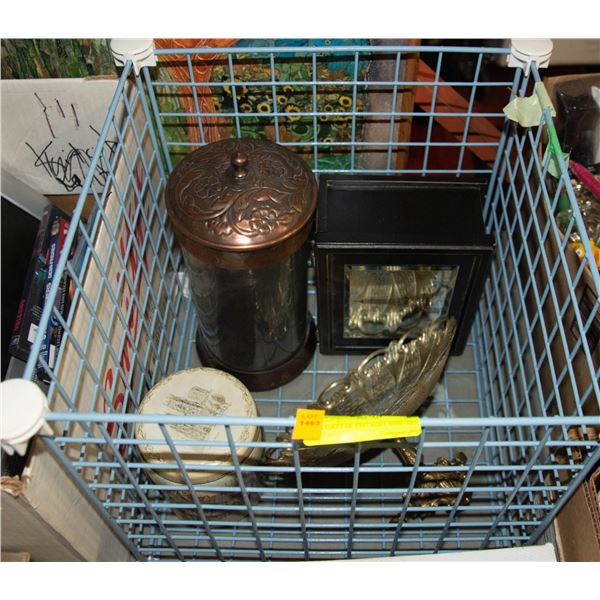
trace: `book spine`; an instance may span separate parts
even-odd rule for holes
[[[68,308],[68,292],[69,280],[66,269],[61,276],[60,287],[56,298],[55,305],[60,315],[66,319]],[[62,256],[65,241],[68,231],[70,223],[68,220],[62,218],[59,236],[59,242],[58,257]],[[57,333],[56,338],[56,351],[57,353],[62,339],[63,331],[63,327],[53,313],[51,319],[55,328]],[[55,362],[53,358],[53,367]]]
[[[28,356],[27,332],[23,330],[27,313],[28,304],[30,304],[32,287],[37,271],[39,279],[39,272],[45,270],[45,259],[47,247],[48,233],[48,225],[51,214],[51,208],[49,205],[43,212],[35,239],[31,257],[26,275],[21,299],[19,303],[18,310],[9,344],[9,352],[22,360],[26,360]]]
[[[52,226],[47,261],[48,266],[44,297],[44,307],[49,298],[49,293],[53,282],[56,277],[56,269],[68,227],[68,221],[58,216],[54,221]],[[51,370],[54,366],[58,345],[58,341],[62,334],[62,328],[60,324],[52,312],[47,324],[39,356],[43,359]],[[63,294],[59,291],[56,297],[55,308],[60,310],[60,299]],[[40,376],[47,375],[41,366],[38,370]]]

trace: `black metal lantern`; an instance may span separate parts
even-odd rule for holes
[[[332,176],[321,178],[317,210],[316,257],[320,349],[325,354],[348,352],[364,353],[385,346],[417,326],[446,315],[453,316],[458,323],[451,354],[460,354],[464,350],[494,250],[493,238],[485,233],[482,216],[483,199],[486,186],[482,181],[444,180],[426,178],[411,180],[390,176],[374,177]]]

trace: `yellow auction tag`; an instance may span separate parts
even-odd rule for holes
[[[585,250],[582,242],[570,242],[569,244],[571,248],[573,248],[575,252],[580,259],[583,259],[585,255]],[[590,240],[590,245],[595,262],[598,267],[600,267],[600,249],[595,244],[593,240]]]
[[[296,423],[292,437],[296,439],[302,439],[306,446],[353,443],[365,441],[418,436],[422,431],[419,418],[402,416],[346,416],[324,415],[324,411],[298,409],[296,419]],[[305,423],[314,424],[307,431],[310,436],[303,436]],[[310,413],[323,413],[317,416]]]
[[[297,409],[295,425],[292,434],[292,439],[309,440],[317,440],[320,438],[325,414],[325,410],[311,409]]]

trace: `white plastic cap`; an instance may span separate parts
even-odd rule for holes
[[[24,455],[30,438],[39,433],[46,435],[51,435],[52,431],[45,421],[45,415],[49,410],[46,397],[41,389],[32,381],[24,379],[11,379],[0,383],[0,438],[2,449],[11,456],[15,451],[20,455]]]
[[[113,39],[110,43],[111,49],[116,66],[123,66],[127,60],[132,60],[136,74],[139,74],[139,70],[144,66],[156,66],[156,57],[154,53],[154,44],[153,39]]]
[[[536,62],[538,68],[543,68],[548,67],[553,48],[553,43],[551,39],[546,39],[542,38],[538,39],[511,39],[511,53],[508,57],[508,67],[522,67],[527,76],[529,73],[531,62]]]

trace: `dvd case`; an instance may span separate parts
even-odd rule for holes
[[[48,253],[52,236],[52,226],[57,219],[63,219],[68,223],[69,219],[68,215],[60,209],[49,203],[43,213],[36,237],[15,322],[9,347],[9,353],[22,360],[27,361],[32,343],[35,338],[44,306],[48,273]]]

